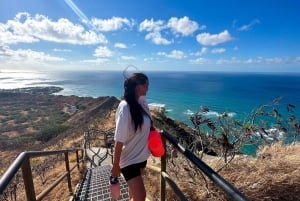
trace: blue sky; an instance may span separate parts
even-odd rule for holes
[[[133,65],[142,70],[202,71],[230,71],[253,72],[300,72],[300,0],[294,0],[208,0],[100,0],[0,0],[0,69],[27,70],[122,70],[129,65]]]

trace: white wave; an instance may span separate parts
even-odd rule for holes
[[[237,114],[234,112],[230,112],[226,113],[228,112],[224,113],[219,113],[215,111],[208,111],[210,112],[203,113],[201,114],[207,117],[221,117],[225,115],[226,115],[231,118],[235,116]]]
[[[167,109],[164,111],[168,112],[172,112],[174,110],[172,109]]]
[[[165,104],[157,103],[149,103],[148,106],[151,107],[158,107],[165,108]]]
[[[165,109],[165,104],[155,103],[149,103],[148,105],[150,110],[162,112],[163,112],[167,111]]]
[[[194,112],[188,109],[183,113],[186,115],[194,115]]]
[[[276,128],[269,128],[271,129],[266,129],[265,132],[261,131],[258,131],[253,134],[257,136],[259,137],[262,137],[267,141],[269,142],[276,141],[283,139],[286,133]]]

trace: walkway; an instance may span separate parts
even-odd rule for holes
[[[104,165],[108,165],[112,164],[112,161],[111,152],[109,149],[101,147],[93,147],[86,149],[86,154],[89,159],[91,159],[91,162],[90,160],[86,161],[87,168],[90,168],[99,166]]]
[[[82,181],[78,184],[77,189],[73,197],[72,201],[111,201],[113,200],[110,193],[109,184],[109,179],[111,171],[112,165],[111,149],[106,148],[102,147],[91,147],[86,149],[86,154],[89,159],[86,163],[87,168],[88,168],[87,172]],[[128,187],[126,182],[123,176],[119,177],[120,187],[121,185],[120,197],[117,201],[129,201],[129,196]],[[150,201],[147,197],[145,201]]]
[[[111,165],[102,165],[104,166],[100,166],[93,168],[88,169],[88,170],[83,180],[79,185],[72,201],[108,201],[112,200],[110,193],[109,184],[109,178],[111,170]],[[126,182],[123,177],[120,177],[119,180],[121,187],[121,195],[119,199],[117,200],[124,201],[129,201],[128,187]]]

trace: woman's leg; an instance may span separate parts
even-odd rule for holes
[[[146,172],[145,168],[141,168],[140,170],[141,174],[141,176],[143,176],[147,173]]]
[[[146,195],[146,193],[142,176],[138,176],[133,178],[128,181],[127,182],[129,189],[131,197],[130,201],[145,201]]]

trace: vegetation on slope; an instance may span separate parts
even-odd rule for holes
[[[284,200],[289,201],[299,200],[300,184],[300,143],[286,145],[280,142],[265,146],[259,149],[256,157],[242,155],[234,158],[231,163],[221,170],[219,174],[232,184],[251,200],[256,201]],[[202,175],[199,171],[196,171],[194,165],[190,163],[183,157],[180,154],[179,157],[169,160],[167,164],[167,171],[176,182],[189,200],[194,201],[216,201],[214,200],[225,201],[230,200],[221,190],[206,177]],[[159,173],[148,170],[145,181],[146,183],[148,196],[155,200],[159,200],[160,196],[159,181]],[[213,157],[208,155],[204,155],[202,160],[214,169],[218,169],[224,165],[224,160],[219,157]],[[168,187],[167,194],[167,200],[176,200],[174,193]]]

